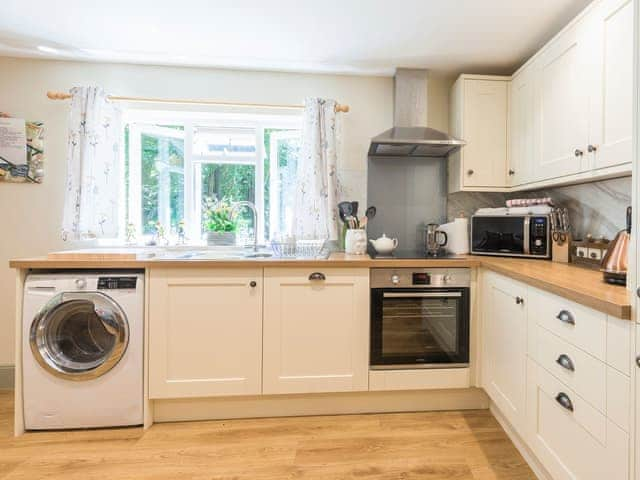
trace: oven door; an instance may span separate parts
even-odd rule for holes
[[[469,361],[469,288],[439,288],[417,289],[380,288],[371,290],[371,336],[370,363],[373,368],[429,368],[467,366]]]
[[[511,255],[524,255],[529,253],[529,234],[528,223],[529,217],[523,216],[472,216],[471,241],[471,247],[472,253],[486,254]]]

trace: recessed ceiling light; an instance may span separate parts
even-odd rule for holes
[[[58,49],[46,46],[37,46],[37,49],[42,52],[52,54],[59,54],[60,52]]]

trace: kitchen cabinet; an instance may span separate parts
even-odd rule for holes
[[[534,62],[534,68],[537,79],[537,86],[535,90],[535,104],[537,128],[536,139],[539,150],[534,167],[534,174],[537,181],[565,176],[582,172],[586,165],[585,156],[588,139],[589,91],[588,86],[590,45],[589,37],[590,33],[585,22],[578,22],[564,31],[549,44]]]
[[[461,75],[452,88],[451,118],[450,132],[453,136],[465,140],[467,145],[449,156],[449,192],[464,190],[488,190],[507,187],[507,159],[508,97],[509,77],[493,76]]]
[[[488,92],[485,77],[462,75],[454,85],[451,96],[450,133],[467,141],[468,145],[449,157],[449,191],[465,190],[500,191],[533,189],[631,174],[632,152],[633,62],[633,34],[634,2],[630,0],[596,0],[509,79],[507,125],[500,130],[500,113],[504,109],[502,100],[487,106]],[[508,162],[503,161],[502,150],[498,148],[508,131]],[[490,154],[493,161],[486,161]]]
[[[519,433],[523,433],[525,418],[527,332],[527,289],[525,285],[491,272],[485,272],[483,276],[482,295],[483,300],[482,319],[482,386],[504,416]]]
[[[527,375],[527,444],[555,480],[600,480],[604,478],[621,479],[629,479],[629,434],[600,412],[573,390],[534,361],[529,359]]]
[[[535,75],[532,67],[526,67],[512,78],[510,86],[509,117],[510,126],[509,131],[509,165],[507,173],[509,187],[521,185],[532,181],[534,161],[535,142],[534,135],[535,118],[534,111],[534,87]]]
[[[298,268],[266,268],[264,276],[263,394],[274,394],[363,391],[368,390],[369,352],[369,269],[354,269],[324,268],[317,270]]]
[[[149,310],[150,320],[149,343],[149,391],[151,399],[235,395],[256,395],[261,393],[262,341],[262,270],[253,268],[215,269],[155,269],[150,270]]]
[[[593,72],[591,87],[590,118],[588,154],[589,169],[601,169],[631,162],[632,153],[633,59],[633,0],[601,0],[588,20],[590,36],[593,42],[589,57],[591,63],[588,71]]]
[[[571,479],[629,478],[632,382],[631,373],[633,323],[603,313],[554,294],[521,283],[496,273],[483,271],[481,275],[482,324],[481,329],[482,349],[481,384],[493,401],[495,407],[554,480]]]

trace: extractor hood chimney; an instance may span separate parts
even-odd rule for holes
[[[395,86],[394,107],[394,127],[372,138],[368,156],[401,157],[444,157],[465,145],[464,141],[454,138],[443,132],[427,127],[428,71],[420,69],[397,69],[394,79]]]

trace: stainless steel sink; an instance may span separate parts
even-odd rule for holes
[[[268,252],[250,252],[252,253],[245,254],[244,257],[247,258],[268,258],[273,256],[273,254]]]
[[[164,260],[236,260],[247,259],[268,258],[273,255],[270,251],[264,250],[254,251],[252,249],[233,247],[194,247],[179,246],[175,247],[161,247],[139,253],[139,258],[145,259]]]

